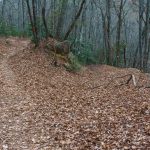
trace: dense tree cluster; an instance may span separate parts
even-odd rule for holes
[[[60,41],[68,40],[71,44],[71,50],[79,59],[83,64],[99,63],[103,63],[123,67],[136,67],[143,69],[147,71],[150,67],[149,57],[150,49],[150,0],[0,0],[0,6],[1,10],[0,27],[1,27],[0,32],[1,35],[17,35],[32,36],[35,43],[37,46],[41,39],[50,37],[56,39]]]

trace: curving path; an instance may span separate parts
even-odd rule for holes
[[[13,57],[17,52],[21,51],[26,48],[29,43],[29,41],[23,40],[19,40],[15,38],[8,38],[6,42],[10,44],[9,45],[6,49],[1,55],[0,60],[0,149],[4,150],[11,149],[12,147],[16,149],[28,149],[27,145],[24,139],[19,137],[23,137],[21,131],[22,131],[24,118],[23,115],[25,114],[20,113],[22,107],[26,105],[30,100],[30,96],[22,90],[22,88],[17,85],[16,82],[16,78],[14,73],[9,66],[8,62],[10,57]]]

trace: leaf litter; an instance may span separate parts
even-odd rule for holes
[[[117,68],[105,65],[93,65],[85,67],[81,72],[75,74],[68,72],[62,67],[55,67],[50,64],[51,58],[41,49],[34,51],[30,47],[30,43],[27,39],[11,38],[5,39],[0,39],[0,52],[2,59],[0,56],[0,149],[5,150],[10,149],[45,150],[129,150],[133,149],[146,150],[150,149],[150,88],[143,88],[150,84],[150,80],[148,76],[136,69],[131,68],[125,69]],[[128,74],[134,75],[136,82],[140,86],[136,87],[131,80],[128,84],[124,84],[128,79]]]

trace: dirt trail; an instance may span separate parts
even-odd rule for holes
[[[26,48],[29,42],[27,41],[19,40],[11,38],[12,39],[7,39],[7,44],[8,42],[10,46],[7,48],[5,52],[0,55],[2,55],[0,59],[0,85],[1,83],[0,90],[0,139],[1,147],[0,148],[5,150],[10,149],[9,147],[9,143],[16,145],[17,146],[13,148],[19,149],[23,149],[27,148],[26,145],[21,137],[21,131],[23,127],[23,119],[22,115],[18,110],[22,108],[22,106],[23,106],[30,101],[30,97],[21,87],[16,84],[16,80],[17,80],[14,73],[11,69],[8,63],[9,59],[14,56],[17,52],[21,51],[25,48]]]

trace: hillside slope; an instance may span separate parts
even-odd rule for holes
[[[0,39],[0,126],[0,148],[5,150],[10,149],[47,150],[76,150],[91,150],[133,149],[148,150],[150,142],[149,135],[150,137],[150,88],[148,88],[150,81],[149,77],[136,69],[122,69],[103,65],[89,66],[85,68],[79,73],[74,74],[68,72],[62,67],[55,67],[49,64],[51,61],[47,55],[41,51],[34,51],[28,47],[29,41],[24,39],[10,38],[8,39]],[[133,82],[135,77],[135,83]]]

